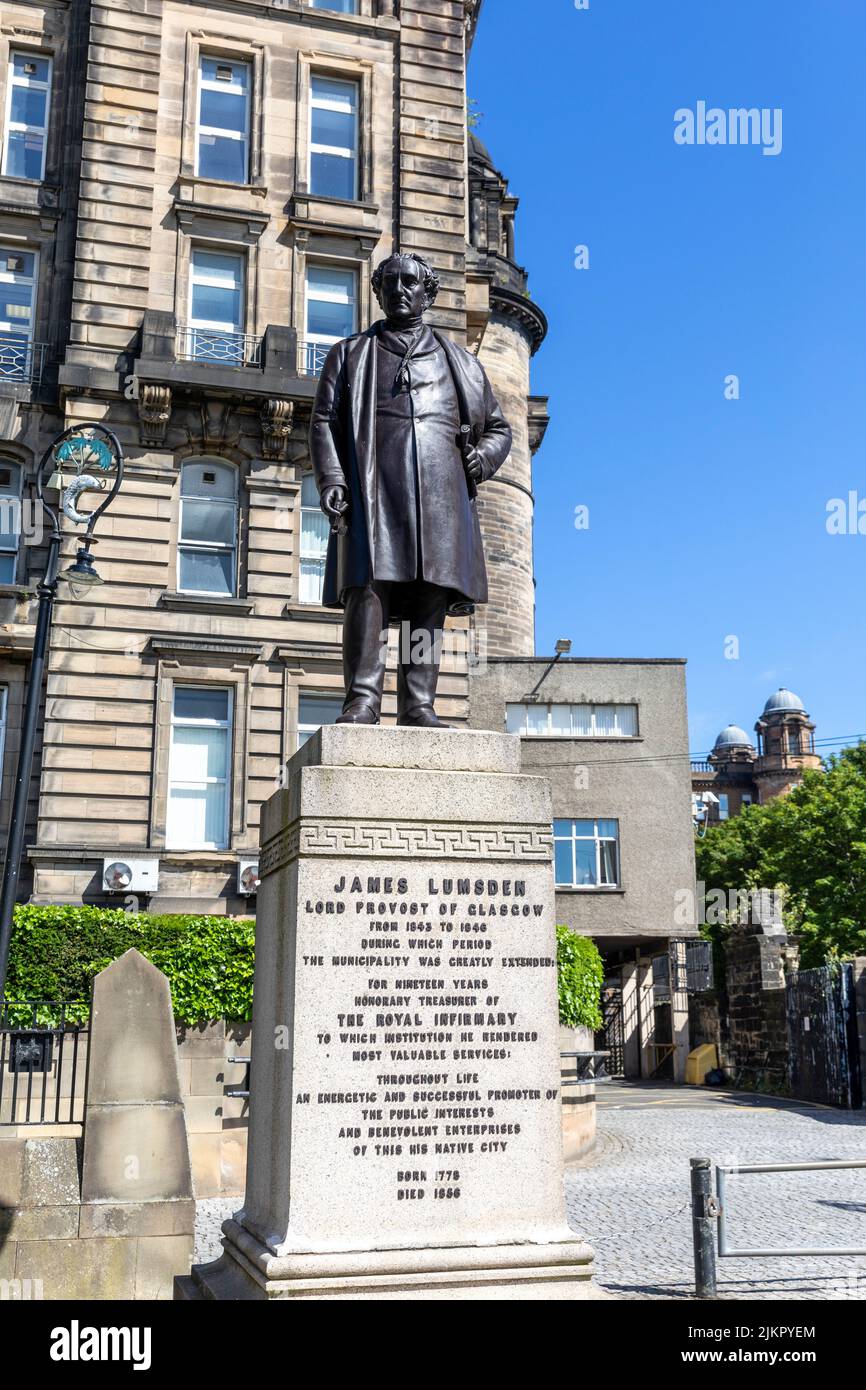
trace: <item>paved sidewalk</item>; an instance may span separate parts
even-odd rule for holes
[[[689,1198],[689,1158],[706,1156],[719,1163],[803,1162],[831,1159],[866,1159],[866,1111],[846,1112],[735,1092],[660,1084],[615,1082],[599,1086],[598,1141],[595,1151],[566,1172],[566,1195],[570,1222],[595,1248],[598,1283],[625,1298],[687,1298],[693,1294],[693,1262]],[[729,1239],[743,1246],[866,1246],[866,1169],[790,1174],[744,1175],[729,1186]],[[866,1257],[735,1259],[719,1262],[719,1295],[737,1299],[866,1299],[866,1261]]]

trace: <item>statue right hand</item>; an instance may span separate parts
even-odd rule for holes
[[[320,498],[321,509],[330,521],[332,528],[345,533],[345,514],[348,510],[348,499],[346,487],[338,485],[333,485],[325,488],[322,492]]]

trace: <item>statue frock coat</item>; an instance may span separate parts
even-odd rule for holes
[[[487,600],[487,579],[473,483],[467,481],[458,440],[460,424],[469,425],[471,440],[482,459],[482,482],[493,476],[509,455],[512,437],[479,359],[428,327],[408,365],[410,390],[400,392],[392,386],[401,358],[394,349],[398,339],[380,321],[364,332],[334,345],[323,367],[312,416],[309,446],[319,491],[336,484],[347,489],[349,504],[346,533],[329,537],[322,602],[329,607],[343,608],[345,590],[377,580],[408,584],[419,578],[449,590],[449,612],[462,613]],[[397,604],[391,618],[401,617]]]

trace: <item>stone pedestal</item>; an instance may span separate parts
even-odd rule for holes
[[[177,1296],[221,1299],[344,1298],[575,1298],[599,1295],[590,1283],[592,1252],[566,1225],[563,1196],[550,795],[545,779],[520,775],[520,739],[502,734],[330,726],[316,734],[289,764],[288,785],[264,807],[258,905],[248,1164],[244,1207],[224,1228],[224,1255],[178,1283]]]

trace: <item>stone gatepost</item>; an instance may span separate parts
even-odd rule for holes
[[[0,1140],[0,1281],[15,1297],[54,1300],[150,1300],[171,1298],[174,1276],[188,1269],[192,1254],[195,1211],[169,986],[165,976],[133,949],[95,977],[90,1027],[81,1179],[75,1138],[55,1137]]]
[[[135,1297],[170,1298],[173,1278],[187,1266],[192,1254],[195,1212],[185,1116],[179,1081],[177,1047],[169,986],[165,975],[132,948],[95,978],[90,1026],[81,1190],[79,1238],[135,1243],[127,1255],[135,1259]]]
[[[520,774],[520,738],[480,732],[332,726],[323,728],[291,759],[287,784],[264,807],[258,905],[248,1164],[244,1207],[224,1227],[224,1256],[178,1283],[178,1296],[219,1299],[352,1298],[572,1298],[601,1296],[590,1283],[592,1251],[567,1228],[564,1210],[550,793],[546,780]]]
[[[786,972],[796,968],[798,952],[796,945],[788,940],[774,894],[766,892],[751,893],[747,921],[733,925],[725,944],[725,965],[727,1005],[726,1062],[731,1069],[763,1067],[786,1076],[788,1064],[788,1033],[786,1009]]]

